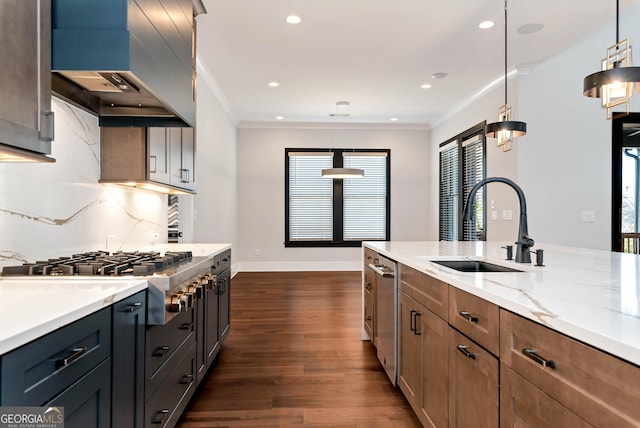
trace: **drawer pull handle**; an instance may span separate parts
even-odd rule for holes
[[[412,309],[410,312],[410,331],[414,332],[415,335],[416,328],[415,321],[416,323],[415,316],[417,312],[418,311],[416,311]]]
[[[557,368],[556,367],[555,362],[551,360],[546,360],[538,355],[534,349],[526,348],[525,347],[522,351],[523,354],[537,363],[543,366],[544,367],[549,367],[553,369]]]
[[[370,321],[372,320],[372,316],[371,315],[367,315],[366,317],[365,315],[365,319],[366,321]]]
[[[155,417],[152,419],[151,423],[154,424],[158,424],[163,425],[166,418],[169,414],[169,409],[164,409],[157,412]]]
[[[193,382],[193,375],[191,374],[185,374],[187,375],[183,375],[182,380],[181,378],[180,384],[189,384]]]
[[[371,291],[372,287],[371,283],[366,283],[365,285],[365,289],[369,291]]]
[[[166,346],[161,346],[157,348],[156,349],[153,353],[152,355],[158,357],[163,357],[170,349],[170,347],[165,345]]]
[[[134,303],[129,305],[125,310],[125,312],[134,312],[141,308],[143,304],[140,302],[136,302]]]
[[[416,311],[414,315],[414,334],[417,335],[421,335],[422,331],[420,330],[418,330],[418,324],[417,317],[421,317],[421,313],[417,311]]]
[[[78,347],[72,349],[70,355],[64,358],[58,359],[55,364],[56,369],[63,367],[68,365],[83,355],[88,351],[88,347]]]
[[[466,311],[460,311],[458,315],[466,319],[470,322],[477,323],[479,322],[479,318],[471,315],[470,312]]]
[[[465,345],[458,345],[457,348],[465,357],[476,360],[476,355],[469,351]]]
[[[194,324],[190,322],[186,322],[180,325],[179,329],[184,330],[190,330],[193,325]]]

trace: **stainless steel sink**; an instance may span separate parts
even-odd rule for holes
[[[484,261],[466,260],[459,260],[437,261],[432,260],[432,263],[438,264],[458,271],[465,272],[524,272],[521,270],[515,269],[498,265]]]

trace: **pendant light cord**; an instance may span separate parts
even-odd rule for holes
[[[619,0],[616,0],[616,44],[620,43],[619,42]]]
[[[507,0],[505,0],[504,5],[504,23],[505,21],[504,30],[504,74],[505,86],[504,90],[505,94],[505,99],[504,103],[505,107],[505,111],[506,113],[507,103],[507,65],[508,67],[507,58]]]

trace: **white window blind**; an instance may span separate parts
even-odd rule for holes
[[[312,240],[317,241],[331,241],[333,237],[333,184],[332,180],[320,177],[322,169],[331,168],[333,164],[333,153],[327,152],[312,153],[312,152],[297,153],[291,152],[289,156],[289,241],[296,241]]]
[[[449,241],[458,240],[458,233],[459,213],[461,209],[459,206],[459,176],[458,143],[456,141],[441,148],[440,153],[440,214],[439,239]]]
[[[470,139],[462,143],[464,169],[463,176],[464,203],[467,203],[468,196],[472,187],[484,178],[484,147],[482,138],[475,136]],[[484,240],[485,233],[484,218],[484,187],[479,189],[474,198],[474,205],[470,208],[475,212],[473,216],[474,220],[465,222],[463,240],[467,241]]]
[[[386,238],[387,212],[387,161],[385,153],[354,153],[344,152],[343,167],[364,169],[364,177],[353,179],[345,179],[343,186],[343,240],[373,240]]]

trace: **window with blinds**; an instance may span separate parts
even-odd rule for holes
[[[440,210],[439,239],[449,241],[458,240],[458,227],[460,210],[459,205],[459,153],[457,140],[444,146],[440,150]]]
[[[387,170],[386,153],[355,153],[343,152],[343,167],[361,169],[365,171],[364,177],[355,179],[346,179],[343,183],[343,240],[384,240],[387,235]]]
[[[482,240],[486,238],[485,224],[486,220],[484,206],[485,202],[484,189],[480,189],[476,195],[472,209],[475,213],[474,220],[470,222],[464,221],[462,217],[465,204],[472,187],[485,177],[485,156],[484,123],[481,123],[459,135],[441,144],[439,160],[440,168],[439,199],[440,206],[439,217],[439,239],[448,241],[461,240]]]
[[[476,135],[469,139],[462,142],[463,160],[463,186],[464,204],[467,203],[469,193],[472,187],[484,178],[485,174],[484,167],[484,146],[482,136]],[[478,190],[474,199],[474,205],[470,208],[475,212],[472,217],[474,221],[468,221],[464,222],[463,235],[463,240],[468,241],[481,240],[485,240],[484,213],[484,187]]]
[[[288,184],[289,232],[289,240],[296,241],[331,241],[333,237],[333,185],[331,180],[321,178],[321,170],[331,168],[333,164],[333,153],[292,152],[288,154],[289,174]]]
[[[390,240],[390,209],[390,193],[389,184],[390,150],[334,149],[330,151],[319,149],[285,149],[286,156],[285,223],[285,246],[359,246],[362,240]],[[358,168],[364,170],[364,177],[349,179],[333,179],[322,177],[321,173],[324,168]]]

